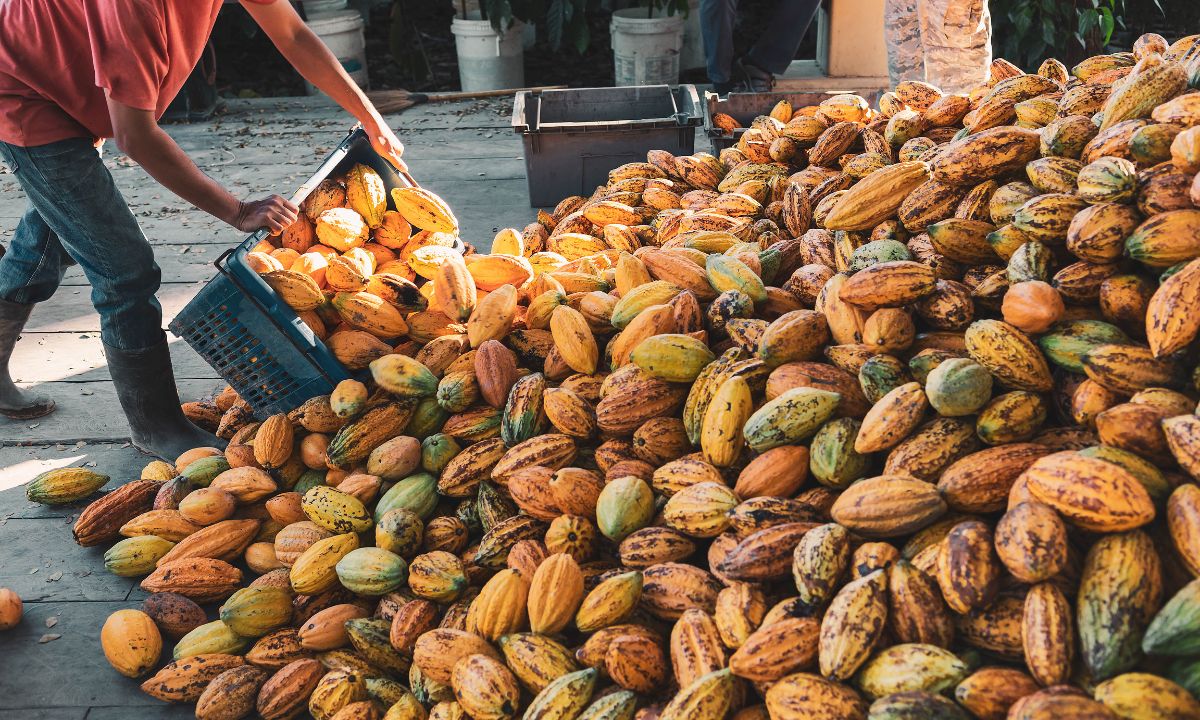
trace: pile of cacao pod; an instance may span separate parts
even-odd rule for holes
[[[342,177],[323,180],[303,203],[298,219],[278,236],[265,237],[246,255],[246,261],[347,368],[361,371],[372,358],[391,352],[389,344],[410,332],[405,316],[427,308],[427,299],[419,293],[416,282],[429,279],[445,256],[461,256],[457,218],[441,198],[422,187],[395,188],[389,193],[395,209],[389,209],[384,181],[374,169],[358,163]],[[188,409],[195,420],[212,420],[200,412],[209,408],[192,405]]]
[[[411,719],[742,720],[1200,718],[1200,417],[1196,417],[1200,262],[1200,35],[1174,42],[1148,34],[1130,52],[1094,57],[1071,69],[1049,60],[1033,75],[997,59],[987,84],[962,97],[906,82],[870,108],[859,96],[838,95],[814,108],[775,107],[718,157],[651,152],[646,162],[617,167],[591,198],[570,197],[522,231],[501,230],[487,255],[431,255],[423,309],[408,311],[398,344],[362,358],[370,376],[259,423],[230,390],[203,404],[229,448],[198,448],[89,504],[74,527],[81,545],[108,545],[108,570],[142,580],[150,599],[109,619],[101,640],[111,664],[162,701],[197,703],[197,718]],[[40,502],[75,502],[105,482],[76,468],[41,475],[29,491]],[[163,635],[176,644],[161,667]]]

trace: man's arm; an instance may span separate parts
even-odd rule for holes
[[[108,98],[108,107],[117,146],[163,186],[200,209],[245,232],[252,232],[265,227],[277,235],[297,218],[297,208],[278,194],[259,201],[242,202],[214,180],[203,173],[166,132],[159,127],[152,112],[133,108]]]
[[[304,22],[287,0],[277,0],[267,4],[244,1],[243,6],[289,63],[307,80],[331,97],[337,104],[361,122],[376,151],[400,170],[407,170],[401,157],[404,147],[366,96],[316,34]]]

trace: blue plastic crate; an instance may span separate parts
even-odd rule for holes
[[[170,324],[170,329],[182,338],[239,393],[260,417],[288,411],[314,396],[327,393],[349,374],[311,330],[286,306],[267,309],[250,292],[240,287],[229,274],[221,274],[210,281]]]
[[[259,230],[238,245],[222,254],[215,264],[219,272],[170,323],[170,330],[188,343],[249,404],[258,417],[289,411],[314,396],[329,393],[339,381],[352,377],[320,339],[247,263],[247,255],[268,233]],[[296,192],[295,201],[299,202],[326,177],[341,175],[357,163],[368,165],[380,174],[389,190],[410,184],[373,150],[364,132],[354,129],[325,159],[315,174]],[[394,210],[389,191],[388,207]]]

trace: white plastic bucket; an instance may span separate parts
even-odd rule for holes
[[[326,14],[346,10],[348,6],[347,0],[302,0],[306,18],[311,18],[318,15]]]
[[[689,0],[688,6],[689,10],[688,15],[684,18],[683,35],[683,42],[680,57],[680,70],[688,70],[705,68],[707,64],[700,21],[700,0]]]
[[[365,48],[364,23],[361,14],[354,10],[344,10],[310,17],[307,21],[308,26],[316,33],[335,56],[349,75],[361,87],[368,87],[368,75]],[[306,82],[308,94],[315,95],[319,92],[315,87]]]
[[[496,33],[489,20],[463,19],[455,17],[452,22],[451,30],[455,37],[461,87],[464,92],[517,88],[524,86],[523,52],[524,25],[516,22],[502,34]]]
[[[620,86],[666,84],[672,85],[678,83],[680,54],[683,32],[683,19],[681,15],[649,17],[645,8],[631,8],[614,11],[610,27],[615,67],[615,85]]]

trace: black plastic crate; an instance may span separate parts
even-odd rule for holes
[[[705,97],[703,125],[715,155],[722,150],[735,145],[745,130],[756,117],[769,114],[772,108],[781,100],[787,99],[795,109],[816,105],[833,96],[845,94],[858,94],[874,107],[880,95],[880,91],[861,92],[847,91],[804,92],[729,93],[723,100],[714,92],[706,92]],[[724,113],[736,119],[742,127],[735,130],[733,134],[725,134],[722,129],[714,126],[712,116],[718,113]]]
[[[703,113],[695,86],[684,84],[672,90],[668,85],[531,91],[517,92],[512,119],[513,130],[523,136],[527,178],[531,207],[550,207],[569,195],[590,195],[596,187],[606,183],[609,170],[629,162],[645,161],[647,151],[659,149],[678,154],[693,154],[695,146],[695,131],[703,122]]]
[[[224,252],[215,263],[219,272],[170,323],[170,330],[182,338],[234,388],[259,417],[288,411],[314,396],[330,392],[337,383],[352,376],[325,345],[298,316],[247,263],[247,254],[268,235],[264,229],[249,236],[240,245]],[[379,173],[389,191],[388,208],[395,209],[390,197],[390,189],[412,185],[373,150],[364,132],[354,129],[326,158],[313,176],[299,188],[292,200],[298,204],[325,178],[343,174],[356,164],[367,164]]]

